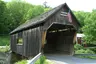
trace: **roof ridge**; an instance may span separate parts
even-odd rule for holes
[[[12,34],[18,31],[20,31],[24,29],[28,29],[26,28],[31,27],[34,25],[39,24],[43,22],[45,21],[43,20],[45,20],[55,13],[59,10],[65,5],[68,5],[66,3],[62,4],[44,13],[40,14],[40,15],[29,20],[26,20],[28,21],[22,24],[11,32],[10,34]]]

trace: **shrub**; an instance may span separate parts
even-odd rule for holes
[[[89,49],[88,48],[85,52],[85,54],[95,54],[95,52]]]
[[[45,56],[41,56],[40,59],[37,60],[35,64],[55,64],[51,61],[49,60],[47,60]]]
[[[41,56],[40,59],[37,60],[35,64],[44,64],[46,57],[45,56]]]
[[[94,59],[96,59],[96,56],[78,56],[76,57],[83,58]]]
[[[96,47],[92,47],[94,48],[90,48],[90,50],[94,51],[96,55]]]
[[[89,49],[81,49],[76,51],[75,50],[75,54],[94,54],[96,53]]]
[[[84,49],[80,49],[80,50],[75,51],[75,54],[81,54],[85,52],[85,50]]]
[[[83,48],[83,46],[79,44],[75,44],[74,47],[75,50],[78,50]]]

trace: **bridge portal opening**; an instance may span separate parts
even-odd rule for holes
[[[50,26],[47,31],[45,45],[44,44],[44,49],[43,50],[45,54],[52,54],[56,53],[59,54],[57,53],[68,54],[73,54],[74,51],[73,42],[75,31],[73,27],[69,25],[55,24],[54,24]]]

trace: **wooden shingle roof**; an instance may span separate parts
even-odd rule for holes
[[[45,22],[45,20],[54,14],[64,6],[66,6],[70,9],[65,2],[64,4],[62,4],[56,7],[49,11],[42,14],[41,15],[34,18],[30,20],[29,20],[15,29],[9,34],[11,34],[22,31],[29,28],[33,27],[37,25],[39,25]],[[80,24],[72,12],[71,10],[71,13],[77,21],[78,24],[80,25]]]

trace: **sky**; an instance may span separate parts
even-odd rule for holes
[[[44,5],[42,4],[46,1],[48,6],[52,7],[53,8],[57,6],[66,2],[71,9],[77,11],[82,11],[91,12],[93,10],[91,9],[96,9],[96,0],[25,0],[26,2],[37,5]],[[7,1],[7,2],[12,0],[5,0],[3,1]]]

